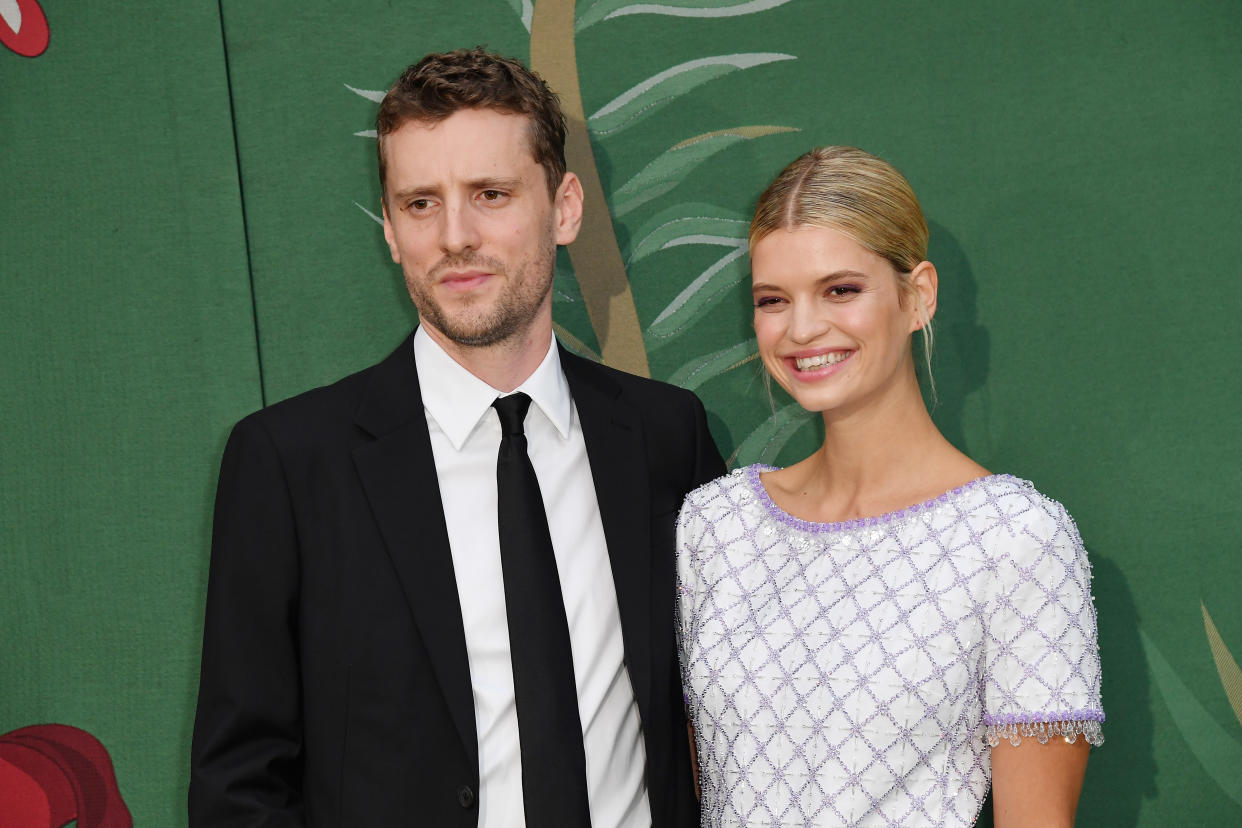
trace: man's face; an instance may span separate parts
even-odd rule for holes
[[[384,233],[394,261],[401,265],[408,291],[429,334],[463,346],[486,346],[518,342],[537,325],[551,327],[551,289],[557,244],[568,244],[576,237],[581,218],[581,187],[569,172],[554,196],[550,196],[545,173],[530,151],[527,117],[482,109],[462,110],[437,123],[408,122],[386,137],[387,180],[384,207]]]

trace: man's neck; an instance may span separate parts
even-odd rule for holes
[[[433,326],[421,323],[427,335],[456,362],[472,374],[495,389],[506,392],[514,390],[532,375],[546,357],[553,340],[551,318],[536,320],[529,329],[512,339],[486,346],[468,346],[454,342]]]

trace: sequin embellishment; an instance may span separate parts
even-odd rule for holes
[[[804,522],[781,511],[768,497],[758,476],[764,467],[752,466],[706,485],[688,496],[678,524],[678,601],[683,681],[698,743],[704,826],[913,825],[973,826],[990,781],[990,746],[1024,738],[1102,741],[1095,614],[1090,595],[1090,569],[1076,527],[1061,505],[1044,497],[1027,481],[1004,475],[988,476],[919,506],[879,517],[833,524]]]

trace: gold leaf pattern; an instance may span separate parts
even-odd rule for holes
[[[1239,721],[1242,725],[1242,672],[1217,630],[1205,606],[1201,601],[1201,608],[1207,637],[1218,672],[1227,697],[1233,710]]]

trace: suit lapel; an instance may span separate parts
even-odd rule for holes
[[[626,662],[643,721],[649,721],[652,673],[651,664],[651,572],[650,497],[641,415],[622,399],[620,387],[597,366],[561,349],[560,357],[582,427],[613,574],[621,620]]]
[[[477,739],[465,636],[446,524],[421,397],[411,339],[407,340],[372,372],[371,381],[357,415],[356,422],[376,439],[354,450],[355,465],[427,651],[439,685],[468,755],[478,764]]]

